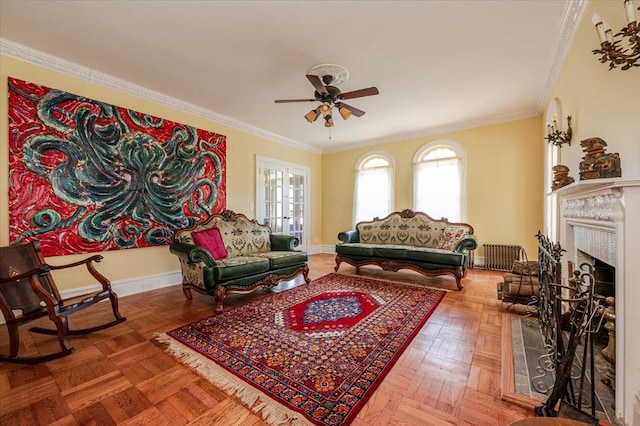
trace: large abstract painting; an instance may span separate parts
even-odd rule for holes
[[[174,231],[226,209],[226,138],[222,135],[9,77],[9,207],[10,243],[19,243],[37,238],[42,242],[44,256],[62,255],[168,244],[172,239]]]

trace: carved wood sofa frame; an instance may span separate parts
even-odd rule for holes
[[[426,276],[435,276],[450,275],[455,278],[458,291],[463,288],[461,281],[467,275],[467,251],[477,248],[477,240],[473,234],[474,230],[471,225],[464,223],[452,223],[444,218],[436,220],[424,213],[407,209],[392,213],[382,219],[376,217],[371,221],[359,222],[354,229],[339,233],[338,238],[343,243],[336,245],[336,265],[334,269],[337,273],[341,262],[347,263],[355,267],[358,274],[360,266],[375,265],[386,271],[396,272],[402,269],[412,270]],[[365,254],[369,244],[361,242],[361,232],[365,227],[391,220],[397,218],[397,228],[402,228],[407,235],[403,242],[401,236],[406,236],[396,229],[398,237],[393,243],[372,244],[373,254]],[[435,245],[434,236],[441,234],[445,227],[459,227],[466,228],[467,233],[456,245],[453,250],[447,251],[435,249],[428,245]],[[406,258],[397,258],[385,256],[385,249],[389,254],[404,249],[414,259]],[[434,227],[418,235],[418,226],[422,230],[426,229],[426,225]],[[406,223],[414,218],[422,223],[409,225]],[[363,249],[362,255],[357,252],[359,248]],[[354,245],[353,250],[346,246]],[[431,249],[435,253],[428,253]]]
[[[230,210],[213,215],[203,221],[177,231],[169,251],[179,257],[182,271],[183,291],[189,301],[192,297],[191,290],[213,296],[215,302],[214,313],[222,313],[224,298],[230,294],[246,294],[261,289],[271,289],[281,282],[290,280],[302,274],[306,283],[310,282],[307,261],[307,253],[295,250],[299,243],[298,239],[290,235],[272,234],[269,226],[260,224],[256,220]],[[191,236],[191,232],[210,228],[219,226],[223,241],[229,253],[228,259],[215,260],[206,249],[196,246]],[[268,261],[268,268],[249,273],[243,267],[255,261],[264,263]],[[248,234],[262,236],[262,241],[268,249],[258,249],[249,237],[244,237]],[[228,229],[239,223],[244,229]]]

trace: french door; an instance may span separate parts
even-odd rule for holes
[[[261,223],[269,225],[274,233],[291,235],[297,237],[300,242],[299,249],[306,250],[308,243],[308,230],[304,227],[309,223],[307,210],[308,196],[308,168],[301,166],[266,157],[257,156],[256,210],[256,219]]]

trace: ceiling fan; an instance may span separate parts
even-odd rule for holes
[[[304,116],[309,123],[313,123],[321,114],[325,120],[325,127],[333,127],[332,108],[335,106],[344,120],[346,120],[352,115],[359,117],[363,116],[365,112],[352,106],[345,104],[342,100],[375,95],[379,94],[378,88],[372,87],[343,93],[336,87],[331,85],[334,81],[334,76],[330,74],[326,74],[321,77],[314,74],[307,74],[306,76],[315,89],[314,98],[310,99],[293,99],[275,100],[275,103],[306,102],[321,102],[322,104],[309,112]]]

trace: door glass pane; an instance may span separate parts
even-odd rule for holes
[[[301,244],[307,244],[304,240],[304,188],[306,176],[305,172],[298,172],[292,169],[276,165],[265,167],[266,165],[260,165],[260,174],[262,182],[262,187],[258,193],[264,199],[258,200],[261,204],[259,215],[259,220],[271,227],[272,232],[288,234],[297,237]]]

